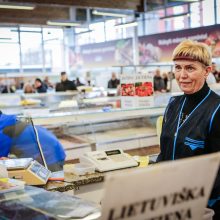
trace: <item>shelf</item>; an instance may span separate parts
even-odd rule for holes
[[[165,111],[165,107],[158,107],[154,108],[150,108],[132,109],[127,110],[119,109],[112,109],[108,112],[104,112],[103,110],[94,110],[80,111],[61,113],[53,113],[47,116],[32,117],[35,124],[40,125],[54,125],[71,124],[73,125],[88,124],[104,122],[116,120],[120,121],[121,120],[137,118],[144,117],[154,117],[158,116],[163,115],[164,111]]]

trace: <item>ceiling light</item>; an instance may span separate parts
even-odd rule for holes
[[[75,33],[76,35],[79,34],[89,33],[93,31],[94,30],[84,27],[76,27],[75,29]]]
[[[202,0],[170,0],[173,2],[181,2],[185,3],[192,2],[197,2]]]
[[[60,26],[66,26],[77,27],[82,25],[79,23],[77,23],[73,21],[47,21],[47,25]]]
[[[84,31],[76,33],[74,34],[78,35],[87,33],[91,33],[93,31],[91,30],[86,30],[88,31]]]
[[[166,20],[178,17],[185,16],[189,16],[191,15],[187,12],[184,13],[171,15],[166,16],[162,17],[159,18],[162,19]]]
[[[14,4],[0,4],[0,8],[3,9],[12,9],[27,10],[32,10],[36,7],[33,5],[28,5]]]
[[[121,28],[134,27],[138,25],[138,24],[135,20],[134,22],[126,23],[119,24],[115,25],[115,28]]]
[[[116,13],[110,12],[106,12],[94,10],[93,9],[92,14],[97,15],[107,16],[116,17],[127,17],[127,15],[126,14]]]
[[[3,38],[5,37],[2,38],[1,36],[0,40],[12,40],[12,38]]]

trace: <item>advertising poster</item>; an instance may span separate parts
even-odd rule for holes
[[[136,103],[137,107],[141,108],[142,107],[151,107],[154,105],[153,86],[153,73],[147,72],[146,69],[142,69],[140,67],[139,69],[135,75],[135,91]]]
[[[72,50],[70,50],[69,54],[71,61],[71,66],[80,66],[84,68],[94,68],[107,67],[123,65],[131,65],[133,64],[132,43],[132,39],[120,39],[122,40],[109,41],[107,42],[84,45],[77,48],[72,48]]]
[[[125,74],[122,74],[120,79],[121,87],[121,107],[124,108],[132,108],[136,107],[135,90],[135,74],[123,73]]]
[[[138,73],[134,74],[123,74],[122,73],[120,83],[121,81],[121,104],[122,108],[134,108],[149,107],[153,106],[154,102],[153,93],[153,74],[147,72],[143,70],[139,70]]]
[[[198,41],[203,42],[210,46],[212,53],[213,57],[220,57],[220,25],[214,25],[210,26],[195,28],[188,30],[176,31],[145,36],[139,38],[139,60],[142,65],[154,62],[171,62],[172,53],[174,49],[179,43],[185,39],[189,39]]]

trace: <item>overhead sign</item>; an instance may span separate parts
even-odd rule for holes
[[[141,168],[121,173],[115,173],[108,176],[105,183],[105,193],[102,202],[102,219],[109,220],[171,220],[175,219],[182,220],[202,220],[210,193],[220,162],[220,153],[205,155],[207,156],[196,157],[154,165],[148,168]]]

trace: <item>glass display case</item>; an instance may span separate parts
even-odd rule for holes
[[[41,106],[19,106],[19,117],[25,117],[25,112],[26,110],[32,113],[32,118],[35,125],[40,125],[49,129],[56,135],[62,144],[66,152],[66,160],[69,161],[79,158],[83,153],[94,150],[106,150],[120,148],[124,150],[131,150],[147,148],[154,146],[158,146],[159,140],[156,130],[156,121],[159,116],[163,115],[166,106],[171,96],[182,94],[180,93],[162,93],[154,95],[154,106],[152,107],[125,109],[119,108],[120,98],[119,96],[109,97],[97,97],[93,98],[85,97],[81,99],[72,93],[67,93],[63,94],[57,94],[52,98],[44,94],[34,94],[46,102],[49,107],[50,103],[49,100],[55,100],[49,109]],[[62,101],[75,100],[77,104],[75,107],[69,106],[57,107]],[[4,113],[9,114],[8,109],[6,108],[0,108]],[[214,89],[218,94],[220,90],[218,85]],[[16,97],[13,95],[14,102],[15,103]]]
[[[72,160],[80,157],[84,153],[93,150],[106,150],[120,148],[124,150],[136,149],[158,145],[159,141],[156,131],[156,121],[158,117],[164,113],[165,107],[161,106],[162,107],[145,108],[131,109],[127,110],[119,109],[110,109],[107,111],[102,109],[96,110],[80,110],[73,112],[52,113],[47,116],[34,116],[33,120],[36,125],[43,125],[52,131],[58,138],[65,148],[67,156],[66,160]]]
[[[69,91],[71,92],[61,92],[41,93],[37,93],[29,94],[19,93],[1,94],[0,101],[0,107],[1,111],[7,114],[17,114],[15,115],[23,114],[23,110],[26,109],[51,109],[58,108],[59,105],[61,101],[66,100],[70,100],[77,96],[77,92],[73,91]]]
[[[92,90],[87,92],[86,88],[81,88],[77,91],[56,92],[52,91],[47,93],[37,93],[29,94],[19,93],[1,94],[0,101],[0,108],[3,113],[20,115],[28,113],[30,116],[36,112],[37,116],[38,115],[55,112],[69,112],[74,110],[85,109],[95,109],[108,106],[115,107],[115,102],[121,98],[115,96],[111,97],[108,97],[108,92],[100,88],[87,87]]]

